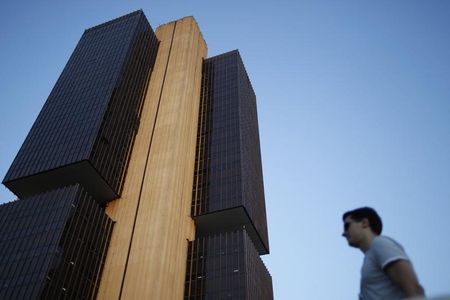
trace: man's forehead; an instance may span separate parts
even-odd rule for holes
[[[354,221],[354,220],[350,215],[345,218],[344,222]]]

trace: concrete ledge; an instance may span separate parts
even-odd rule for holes
[[[211,234],[245,228],[256,249],[260,255],[269,254],[269,251],[256,229],[247,212],[243,206],[240,206],[217,211],[193,217],[196,223],[197,237],[202,236],[206,236]]]
[[[16,195],[20,198],[28,197],[40,193],[60,187],[73,184],[78,183],[100,204],[103,204],[119,197],[99,174],[89,161],[85,160],[73,164],[25,177],[10,181],[2,182],[7,187]]]

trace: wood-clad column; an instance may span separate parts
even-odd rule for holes
[[[154,70],[152,74],[143,108],[140,127],[135,142],[123,191],[121,198],[109,204],[106,212],[116,222],[108,252],[98,295],[98,299],[183,299],[188,239],[193,240],[195,232],[194,223],[190,216],[190,212],[196,144],[196,135],[199,107],[202,70],[202,62],[207,53],[206,45],[195,21],[192,17],[187,17],[161,26],[155,31],[160,43]]]

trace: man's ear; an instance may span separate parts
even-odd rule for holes
[[[370,226],[370,224],[368,219],[367,218],[363,218],[361,221],[363,228],[371,227]]]

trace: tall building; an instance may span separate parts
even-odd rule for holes
[[[153,31],[142,11],[137,11],[85,31],[5,177],[2,183],[18,196],[18,200],[0,205],[0,298],[53,299],[273,299],[271,276],[259,256],[269,253],[269,249],[255,95],[238,50],[207,59],[207,47],[194,17],[188,17],[165,24]]]
[[[204,60],[201,103],[197,142],[197,151],[191,214],[196,222],[196,239],[189,243],[185,299],[271,299],[273,294],[271,278],[259,256],[263,254],[269,254],[269,250],[259,140],[256,104],[256,97],[238,51],[233,51]]]

